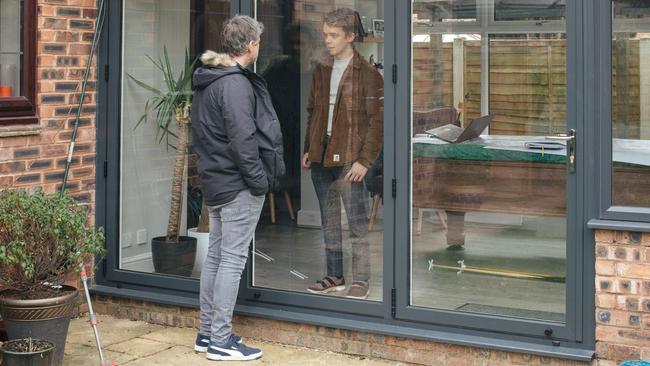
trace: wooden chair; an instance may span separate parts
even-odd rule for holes
[[[275,212],[276,208],[275,197],[275,193],[271,192],[267,194],[269,201],[269,206],[271,219],[271,223],[276,224],[276,214]],[[295,221],[295,216],[294,212],[291,198],[288,191],[283,191],[283,195],[289,212],[289,215],[292,221]]]
[[[372,205],[368,225],[368,231],[372,231],[380,203],[383,197],[383,149],[378,158],[369,170],[364,180],[367,189],[370,193],[372,197]]]

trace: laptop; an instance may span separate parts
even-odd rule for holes
[[[489,124],[494,117],[494,114],[488,114],[488,115],[477,118],[471,121],[469,125],[464,129],[453,124],[449,124],[425,131],[428,134],[445,141],[452,143],[458,143],[473,139],[480,136],[481,134]]]

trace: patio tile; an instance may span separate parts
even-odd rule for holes
[[[99,364],[99,358],[97,348],[84,345],[72,343],[67,343],[66,346],[64,356],[64,365],[95,365]],[[105,357],[108,359],[113,361],[119,365],[121,365],[137,358],[136,356],[109,350],[104,350]]]
[[[125,320],[117,320],[108,316],[98,316],[99,323],[98,326],[101,342],[104,347],[144,335],[148,333],[165,329],[163,326],[149,324],[144,322]],[[95,347],[95,340],[91,326],[86,319],[79,318],[72,321],[68,333],[68,343],[73,343]]]
[[[196,354],[192,348],[196,332],[194,329],[166,327],[102,316],[99,326],[106,356],[121,366],[141,366],[160,365],[169,366],[210,365],[229,366],[242,365],[242,362],[211,362],[206,359],[204,354]],[[264,356],[258,360],[246,362],[247,366],[263,365],[294,366],[372,366],[403,365],[407,364],[375,359],[370,359],[311,349],[259,341],[251,339],[246,341],[249,346],[261,348],[264,352]],[[86,319],[74,319],[71,324],[65,356],[65,365],[89,365],[98,364],[98,357],[91,328]]]
[[[373,366],[398,365],[398,363],[378,360],[363,359],[356,357],[328,352],[257,342],[250,342],[251,346],[263,348],[264,356],[257,360],[246,362],[246,365],[254,366],[256,365],[309,366]],[[213,366],[218,363],[206,359],[204,354],[197,354],[190,347],[176,346],[158,354],[142,358],[125,363],[124,366],[164,365],[168,366],[209,365]],[[241,362],[231,362],[221,361],[217,364],[224,366],[230,366],[241,365]]]
[[[161,352],[174,346],[173,344],[165,343],[143,338],[133,338],[126,341],[108,346],[106,349],[110,351],[114,351],[140,357],[150,356]]]
[[[149,340],[182,346],[189,347],[193,346],[196,337],[197,331],[196,329],[184,328],[175,328],[171,332],[169,327],[159,330],[146,334],[141,337]]]

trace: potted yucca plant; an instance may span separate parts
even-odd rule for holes
[[[185,53],[184,65],[176,76],[169,57],[167,49],[165,46],[163,55],[156,60],[147,56],[164,80],[164,89],[157,88],[128,74],[129,79],[153,95],[146,101],[143,113],[135,128],[153,118],[157,132],[156,136],[159,143],[165,142],[167,146],[176,149],[175,161],[172,175],[171,204],[165,236],[156,237],[152,239],[152,255],[155,272],[183,276],[190,276],[194,265],[196,249],[196,238],[180,235],[180,228],[182,213],[182,201],[183,185],[185,177],[187,148],[189,139],[190,112],[192,101],[192,77],[195,61],[191,61],[187,49]],[[176,145],[170,144],[170,136],[176,139]]]
[[[56,346],[53,365],[61,365],[69,322],[74,310],[78,296],[78,289],[65,284],[67,278],[79,270],[82,264],[92,262],[94,256],[104,253],[103,243],[104,239],[103,231],[88,225],[86,210],[66,194],[46,194],[40,189],[33,192],[14,189],[0,190],[0,290],[0,314],[5,323],[9,340],[24,338],[38,338],[52,342]]]

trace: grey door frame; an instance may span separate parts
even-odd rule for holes
[[[583,21],[585,13],[585,0],[574,0],[567,3],[566,27],[567,41],[567,130],[573,128],[577,130],[578,148],[578,171],[574,174],[567,174],[567,242],[566,323],[559,323],[521,319],[511,319],[489,315],[473,314],[411,306],[409,302],[411,267],[409,253],[412,208],[410,199],[411,189],[410,174],[411,164],[397,164],[398,170],[397,196],[398,196],[397,212],[410,213],[405,217],[399,215],[396,224],[397,247],[396,258],[397,318],[472,329],[490,330],[536,337],[546,339],[550,342],[561,340],[572,342],[583,342],[585,333],[584,325],[592,323],[586,319],[586,312],[593,318],[593,312],[586,311],[583,296],[585,266],[581,259],[590,236],[585,236],[586,220],[583,208],[584,200],[578,197],[579,187],[584,187],[586,170],[584,145],[587,145],[584,133],[584,119],[578,108],[582,103],[582,77],[580,65],[586,64],[582,52]],[[398,65],[405,65],[405,72],[408,76],[399,80],[397,88],[397,120],[410,121],[411,89],[410,63],[411,43],[410,8],[411,2],[405,2],[398,8],[398,43],[408,45],[398,51]],[[401,128],[397,133],[397,162],[410,162],[410,130]],[[547,335],[550,329],[551,335]]]
[[[97,168],[97,217],[97,223],[103,223],[105,230],[107,255],[101,262],[101,268],[97,271],[96,282],[101,285],[116,284],[120,287],[140,289],[145,288],[155,289],[162,293],[183,296],[199,293],[199,284],[196,279],[124,270],[119,268],[120,242],[119,228],[120,182],[121,171],[120,162],[120,150],[121,132],[119,126],[121,106],[121,96],[117,91],[121,90],[122,60],[122,13],[124,0],[107,2],[107,20],[101,39],[97,70],[104,70],[104,79],[100,81],[98,102]],[[230,16],[240,13],[238,0],[230,0]]]
[[[391,274],[395,273],[392,260],[394,247],[394,233],[392,224],[395,214],[395,201],[392,195],[392,180],[395,170],[394,166],[395,126],[394,120],[395,112],[395,87],[389,66],[395,65],[395,13],[388,10],[395,7],[398,0],[384,0],[384,14],[394,16],[385,18],[384,55],[385,74],[384,81],[384,158],[383,173],[384,177],[383,198],[384,227],[383,246],[383,282],[382,301],[364,301],[338,297],[322,296],[304,293],[257,287],[252,287],[252,265],[253,253],[249,252],[249,259],[240,284],[240,303],[259,304],[263,303],[319,310],[325,309],[347,314],[363,315],[380,318],[391,318],[392,310],[391,296],[394,286],[394,278]],[[255,16],[254,0],[241,0],[241,14]]]
[[[409,272],[408,254],[409,248],[408,232],[410,223],[403,213],[410,212],[409,196],[410,192],[409,173],[409,146],[410,96],[409,82],[410,76],[410,1],[385,0],[385,9],[394,8],[394,19],[385,21],[385,131],[384,170],[384,203],[385,213],[383,302],[377,303],[347,299],[335,299],[263,288],[251,288],[246,277],[240,291],[240,307],[276,308],[289,312],[316,313],[323,309],[330,316],[334,310],[338,319],[372,320],[387,327],[421,327],[423,332],[440,332],[451,331],[459,337],[455,342],[462,343],[467,334],[484,335],[486,339],[497,333],[505,340],[526,339],[543,344],[549,339],[537,335],[548,322],[510,322],[500,317],[477,317],[408,307],[408,281],[404,278]],[[108,256],[101,262],[95,280],[105,293],[127,294],[131,297],[192,306],[197,304],[198,280],[119,270],[119,184],[120,180],[119,151],[120,131],[115,123],[120,118],[120,88],[122,36],[122,1],[112,1],[107,4],[109,17],[102,36],[98,69],[105,69],[106,80],[99,80],[98,95],[96,222],[106,228]],[[595,129],[583,129],[585,119],[596,117],[594,102],[599,95],[595,75],[597,65],[587,62],[596,52],[597,28],[592,22],[596,7],[588,0],[576,0],[576,5],[570,11],[573,22],[567,22],[567,33],[575,34],[568,42],[579,43],[581,48],[571,46],[569,83],[575,84],[568,107],[579,132],[578,155],[579,169],[572,193],[581,204],[574,205],[576,246],[567,263],[577,263],[570,276],[574,278],[575,301],[571,302],[567,296],[568,312],[576,319],[569,319],[571,326],[553,328],[555,335],[579,348],[594,349],[594,265],[593,232],[586,227],[585,217],[597,217],[596,189],[585,184],[599,177],[586,174],[585,170],[595,171],[597,150],[595,142],[601,137]],[[247,0],[231,0],[230,14],[251,14],[253,5]],[[392,83],[391,66],[395,65],[395,84]],[[531,325],[534,332],[518,330]],[[418,331],[419,337],[432,337]],[[393,181],[396,195],[393,199]]]

